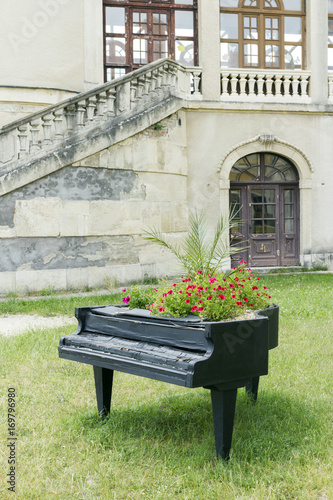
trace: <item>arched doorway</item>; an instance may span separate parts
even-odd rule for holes
[[[264,152],[247,155],[238,160],[231,169],[230,176],[230,207],[237,211],[238,226],[233,229],[231,235],[232,244],[244,247],[244,251],[234,256],[232,262],[233,266],[241,259],[245,260],[254,267],[297,265],[299,260],[299,179],[297,170],[290,160],[277,154]]]

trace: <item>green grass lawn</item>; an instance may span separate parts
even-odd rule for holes
[[[14,494],[7,491],[6,476],[9,470],[8,460],[7,389],[14,386],[16,393],[16,497],[20,500],[69,499],[204,499],[241,500],[294,499],[333,500],[332,441],[332,385],[333,275],[300,275],[270,276],[265,279],[275,302],[280,305],[280,341],[278,347],[270,352],[269,375],[261,378],[258,402],[254,405],[250,404],[241,388],[238,393],[231,459],[228,463],[216,460],[210,397],[209,391],[200,388],[192,390],[117,372],[115,376],[111,416],[103,423],[97,415],[92,366],[60,359],[57,350],[60,337],[75,331],[71,326],[47,330],[37,330],[11,337],[0,337],[0,499],[14,498]],[[0,303],[0,315],[9,314],[73,315],[74,306],[119,303],[119,296],[39,299],[35,301],[10,300]]]

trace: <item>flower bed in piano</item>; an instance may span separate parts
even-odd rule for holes
[[[246,263],[240,260],[240,266],[226,273],[205,273],[200,270],[195,273],[181,276],[180,280],[172,283],[165,280],[160,282],[159,286],[143,289],[137,286],[123,290],[123,303],[132,308],[149,309],[154,316],[171,317],[199,316],[202,320],[217,321],[228,320],[248,316],[253,311],[266,309],[270,304],[272,298],[260,277],[255,276],[251,269],[245,267]]]

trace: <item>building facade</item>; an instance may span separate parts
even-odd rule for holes
[[[189,211],[204,210],[212,229],[221,214],[232,208],[238,211],[239,224],[230,236],[233,243],[247,242],[240,256],[256,267],[324,264],[333,269],[333,177],[331,173],[333,153],[333,2],[329,0],[40,0],[10,2],[6,0],[0,4],[0,12],[5,28],[1,33],[0,118],[0,293],[29,289],[89,287],[175,273],[172,257],[142,238],[144,228],[158,226],[176,242],[187,229]]]

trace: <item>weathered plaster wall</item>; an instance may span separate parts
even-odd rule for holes
[[[2,196],[0,206],[0,294],[12,290],[41,289],[50,286],[57,288],[73,288],[88,286],[105,286],[107,281],[125,282],[132,279],[141,279],[145,274],[163,276],[173,270],[174,263],[171,256],[164,251],[146,242],[141,236],[143,228],[155,226],[176,236],[187,229],[187,173],[186,121],[184,111],[163,121],[163,129],[157,130],[153,127],[118,144],[34,181]]]
[[[223,112],[203,110],[199,112],[191,111],[187,112],[188,154],[189,173],[188,186],[189,209],[204,209],[210,214],[212,227],[220,210],[228,206],[228,189],[222,189],[227,184],[221,177],[221,170],[226,153],[237,145],[250,143],[253,138],[260,135],[272,135],[290,144],[291,150],[280,148],[280,154],[285,154],[294,162],[299,171],[301,192],[301,260],[309,266],[317,261],[325,261],[332,269],[333,265],[333,207],[331,196],[333,189],[332,163],[333,147],[331,139],[333,132],[333,123],[330,114],[321,113],[318,107],[318,113],[296,112],[267,112],[232,110]],[[252,144],[250,152],[268,151],[264,145]],[[234,155],[235,162],[238,155]],[[312,165],[313,172],[309,171]]]

